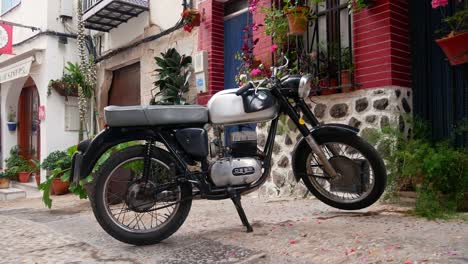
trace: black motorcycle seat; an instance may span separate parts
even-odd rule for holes
[[[207,108],[199,105],[148,105],[144,106],[109,106],[104,108],[104,118],[107,125],[111,127],[149,126],[167,125],[186,124],[204,124],[208,123],[209,117]]]

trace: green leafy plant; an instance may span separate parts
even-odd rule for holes
[[[52,206],[52,200],[50,197],[50,192],[53,180],[56,178],[60,178],[61,181],[66,182],[70,182],[72,159],[73,154],[77,151],[77,146],[72,147],[68,148],[66,152],[61,151],[57,151],[52,153],[46,158],[42,164],[42,167],[50,171],[50,175],[47,177],[46,181],[39,185],[39,189],[43,191],[43,195],[42,199],[45,205],[50,209]],[[71,183],[69,190],[76,195],[80,197],[80,199],[87,199],[87,194],[84,186],[88,183],[92,181],[92,176],[88,176],[86,179],[81,180],[79,184]]]
[[[348,0],[348,6],[349,12],[357,12],[365,8],[366,8],[376,0]]]
[[[16,113],[13,108],[13,107],[10,106],[10,109],[7,115],[7,121],[10,122],[16,122]]]
[[[261,13],[265,14],[264,22],[265,30],[265,34],[272,37],[273,43],[281,47],[285,42],[287,38],[288,28],[288,23],[287,19],[284,15],[284,13],[274,5],[271,7],[261,9]]]
[[[158,67],[156,70],[159,79],[154,82],[154,90],[159,89],[159,92],[155,94],[150,102],[151,105],[158,104],[166,105],[181,104],[185,104],[186,99],[182,96],[189,90],[189,86],[186,80],[189,75],[189,67],[193,61],[191,56],[180,55],[178,51],[174,48],[170,48],[166,53],[161,53],[161,57],[155,57],[155,60]]]
[[[50,95],[52,88],[59,90],[66,96],[78,96],[78,86],[82,87],[85,98],[91,98],[93,93],[94,88],[90,83],[86,81],[86,75],[82,70],[78,63],[74,63],[68,62],[65,67],[65,71],[61,79],[55,80],[50,80],[48,90],[48,95]]]
[[[4,171],[0,171],[0,178],[3,178],[8,179],[12,178],[12,175],[9,173]]]
[[[412,135],[407,136],[397,128],[391,126],[384,128],[380,131],[375,130],[371,133],[367,133],[366,137],[371,143],[378,144],[378,148],[384,157],[389,173],[389,181],[386,199],[397,198],[399,190],[410,189],[417,191],[415,214],[429,218],[439,218],[455,212],[459,203],[464,200],[464,194],[468,187],[468,149],[457,149],[452,146],[450,139],[438,142],[431,141],[427,133],[429,127],[424,122],[416,120],[410,120],[414,131]]]
[[[27,160],[23,158],[20,154],[20,151],[18,146],[16,146],[10,149],[10,157],[5,160],[5,164],[7,168],[7,172],[9,173],[10,177],[14,177],[17,173],[22,172],[28,172],[32,171],[32,167],[29,165]]]
[[[59,178],[65,182],[69,182],[71,174],[72,156],[77,150],[77,146],[73,146],[64,151],[57,151],[53,152],[45,159],[41,165],[42,168],[50,171],[52,173],[47,177],[46,181],[40,184],[39,189],[43,191],[43,195],[42,199],[45,205],[50,209],[52,206],[52,200],[50,196],[50,191],[54,178]],[[87,199],[88,197],[85,186],[94,180],[94,174],[111,155],[116,152],[132,146],[140,144],[140,143],[136,141],[134,142],[128,142],[119,144],[104,153],[96,163],[90,175],[83,179],[77,184],[72,182],[69,188],[70,192],[76,195],[81,199]],[[128,168],[134,170],[137,174],[138,170],[142,170],[142,166],[138,166],[138,163],[130,163]]]
[[[445,22],[449,29],[442,29],[438,30],[438,33],[448,33],[447,37],[451,37],[455,36],[459,32],[468,32],[468,1],[459,1],[455,4],[459,7],[459,10],[455,12],[452,16],[446,16],[446,7],[449,3],[449,0],[444,1],[438,0],[432,0],[431,4],[433,9],[440,8],[443,18],[444,16],[443,22]]]

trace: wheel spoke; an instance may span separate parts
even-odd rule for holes
[[[115,168],[109,175],[105,185],[103,197],[107,212],[112,221],[126,231],[139,233],[146,232],[152,232],[160,228],[171,220],[177,211],[181,200],[181,191],[180,186],[174,183],[174,176],[169,167],[160,161],[153,159],[150,166],[150,176],[147,180],[142,176],[143,170],[143,157],[128,160]],[[159,194],[163,201],[156,201]],[[131,174],[131,180],[127,180],[129,171]]]
[[[363,154],[351,146],[341,143],[328,142],[321,146],[332,165],[333,165],[333,158],[338,163],[345,162],[344,171],[339,173],[341,178],[333,179],[333,182],[331,179],[324,171],[323,164],[318,159],[317,155],[310,153],[307,162],[307,174],[308,178],[316,190],[329,199],[340,202],[353,202],[363,198],[368,195],[375,181],[372,168],[369,166],[369,177],[364,181],[357,182],[361,177],[349,171],[352,165],[351,161],[366,161],[370,166],[370,162],[365,158]],[[363,191],[354,192],[351,188],[355,188],[351,186],[346,187],[346,184],[356,184],[357,187],[362,185]],[[333,156],[334,152],[339,153],[339,156]],[[334,168],[339,170],[339,166]]]

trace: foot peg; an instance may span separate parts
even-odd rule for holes
[[[241,197],[239,193],[234,191],[230,193],[231,199],[233,202],[235,206],[241,220],[243,224],[246,228],[246,232],[248,233],[253,232],[253,229],[249,222],[247,218],[244,210],[241,203]]]

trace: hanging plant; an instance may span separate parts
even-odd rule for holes
[[[459,9],[453,16],[445,16],[445,7],[449,4],[448,0],[432,0],[432,5],[433,9],[440,8],[441,12],[444,17],[443,21],[448,26],[448,30],[446,30],[447,35],[439,39],[436,39],[437,44],[441,47],[448,59],[451,65],[458,65],[468,63],[468,1],[457,0]]]
[[[308,19],[310,11],[310,8],[303,3],[296,1],[293,5],[290,0],[286,0],[284,5],[283,11],[287,18],[289,26],[289,35],[301,35],[305,33],[307,29],[308,23]]]
[[[185,10],[184,10],[182,14],[181,14],[184,26],[183,29],[187,32],[191,33],[193,29],[194,28],[200,26],[201,22],[201,16],[198,10],[194,9],[187,9]]]

